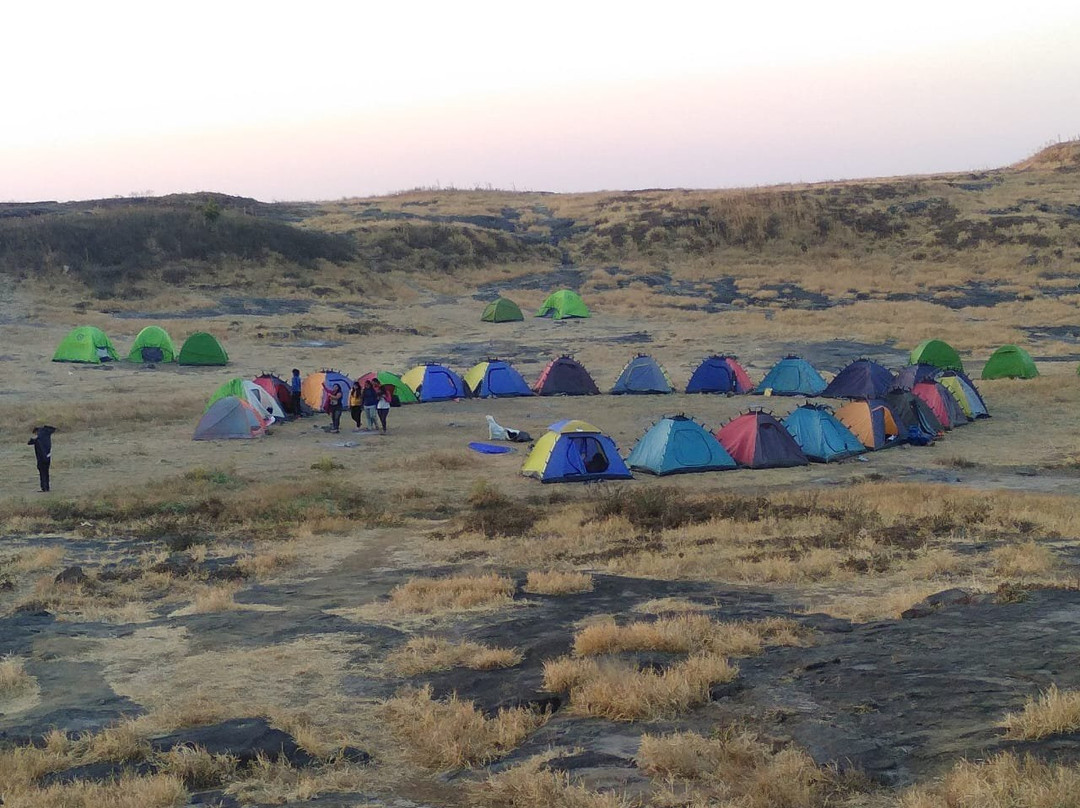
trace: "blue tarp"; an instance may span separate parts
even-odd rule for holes
[[[479,442],[471,442],[467,445],[471,450],[485,454],[499,454],[510,453],[516,451],[511,447],[503,446]]]

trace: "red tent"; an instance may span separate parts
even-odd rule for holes
[[[292,392],[288,383],[276,375],[269,373],[264,373],[254,378],[254,383],[267,392],[277,400],[286,414],[294,413]]]
[[[762,411],[751,411],[732,419],[714,434],[727,451],[740,465],[753,468],[785,467],[807,465],[808,460],[797,443],[781,422],[770,414]]]
[[[927,404],[941,423],[947,429],[966,423],[967,419],[962,409],[950,391],[937,381],[920,381],[912,386],[912,393],[918,397]]]

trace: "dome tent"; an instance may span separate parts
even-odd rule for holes
[[[945,371],[936,379],[950,391],[957,400],[966,415],[970,418],[987,418],[991,416],[981,395],[975,386],[973,381],[963,373],[954,371]]]
[[[377,380],[380,384],[393,386],[391,406],[396,407],[419,402],[412,390],[395,374],[388,371],[366,372],[357,379],[362,385],[370,380]]]
[[[686,388],[686,393],[734,393],[739,394],[752,392],[754,386],[746,372],[733,356],[713,355],[703,360],[693,372]]]
[[[932,408],[921,398],[910,391],[896,389],[885,396],[883,400],[897,425],[898,436],[912,443],[927,445],[945,433],[946,428],[939,419]],[[860,417],[855,412],[852,417]]]
[[[294,405],[292,391],[288,382],[273,373],[263,373],[253,379],[253,383],[261,388],[278,402],[286,415],[294,413]]]
[[[631,394],[667,394],[675,391],[666,372],[654,358],[645,354],[638,354],[627,363],[611,390],[612,395]]]
[[[286,416],[278,399],[264,388],[252,381],[237,377],[229,380],[218,387],[211,395],[207,404],[207,411],[218,400],[225,397],[234,397],[245,401],[252,406],[263,419],[272,422],[276,420],[285,421]]]
[[[987,361],[982,371],[981,378],[985,380],[1007,378],[1029,379],[1037,377],[1039,373],[1033,359],[1027,351],[1017,345],[1007,344],[997,349]]]
[[[550,317],[554,319],[579,318],[587,318],[591,316],[590,311],[577,293],[567,289],[563,289],[550,294],[537,312],[536,317]]]
[[[545,483],[564,482],[585,482],[607,479],[631,479],[632,474],[620,456],[614,441],[591,425],[578,421],[570,421],[551,425],[560,428],[550,430],[538,439],[522,467],[522,475],[534,477]]]
[[[210,366],[223,366],[228,363],[229,357],[220,343],[213,335],[205,332],[195,332],[186,339],[181,348],[177,358],[178,364],[183,365]]]
[[[117,361],[119,357],[109,338],[102,330],[92,326],[79,326],[69,332],[59,344],[52,358],[53,362],[72,362],[94,364],[111,361]]]
[[[919,363],[902,367],[895,375],[894,389],[909,390],[918,382],[936,379],[943,371],[936,366],[923,363]]]
[[[548,363],[533,386],[534,393],[541,396],[566,395],[570,396],[581,395],[599,395],[600,392],[594,380],[584,366],[571,356],[563,355]]]
[[[301,396],[304,403],[313,410],[323,413],[326,409],[327,397],[325,386],[336,386],[342,393],[343,408],[347,406],[349,392],[353,383],[351,379],[344,374],[332,369],[324,369],[308,375],[303,379],[301,389]]]
[[[817,396],[827,387],[827,383],[818,371],[807,361],[796,356],[788,356],[776,363],[759,385],[753,391],[760,394],[768,390],[774,395],[792,395]]]
[[[896,386],[896,378],[893,373],[883,366],[866,358],[853,361],[837,374],[822,393],[823,397],[864,399],[879,398],[883,396]]]
[[[950,370],[963,371],[963,364],[957,351],[950,344],[938,339],[929,339],[922,342],[910,352],[910,364],[928,364],[944,370]]]
[[[432,363],[418,366],[400,376],[402,382],[411,389],[421,403],[449,400],[469,397],[469,392],[463,380],[457,373],[442,365]]]
[[[481,317],[481,321],[497,323],[504,322],[523,321],[524,317],[520,307],[512,301],[506,298],[501,297],[486,306]]]
[[[664,417],[653,425],[637,442],[627,459],[627,465],[632,469],[659,475],[735,469],[738,465],[714,436],[700,424],[683,415]]]
[[[934,413],[947,431],[953,428],[967,423],[968,419],[959,403],[949,390],[937,381],[923,381],[914,385],[911,392],[923,401]]]
[[[752,410],[732,419],[714,434],[728,452],[740,465],[756,469],[808,465],[808,460],[796,441],[783,425],[772,414],[759,410]]]
[[[176,352],[172,341],[168,333],[162,327],[151,325],[142,329],[137,336],[127,356],[127,362],[163,362],[172,363],[176,358]]]
[[[193,435],[193,440],[250,439],[266,434],[266,422],[247,401],[231,396],[226,396],[215,401],[202,416]]]
[[[476,364],[462,377],[473,397],[484,398],[531,396],[535,394],[518,371],[505,360],[491,359]]]
[[[829,407],[807,403],[797,408],[783,419],[784,426],[793,437],[809,460],[825,463],[850,457],[864,452],[865,448],[855,435],[840,421],[836,418]]]
[[[886,402],[882,400],[856,400],[846,404],[835,412],[837,418],[854,433],[867,449],[878,450],[903,441],[895,415]]]

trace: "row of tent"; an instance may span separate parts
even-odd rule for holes
[[[204,332],[195,332],[188,337],[177,352],[169,334],[160,326],[152,325],[144,328],[137,335],[125,359],[131,362],[141,362],[170,363],[175,361],[182,365],[221,366],[228,364],[228,356],[218,340],[211,334]],[[51,361],[97,364],[120,360],[120,356],[105,332],[95,326],[81,326],[73,329],[60,342]]]
[[[659,420],[641,437],[624,461],[613,440],[594,426],[580,419],[553,423],[536,444],[523,465],[521,473],[544,482],[577,482],[631,478],[633,471],[662,475],[746,468],[755,469],[801,466],[813,462],[830,462],[900,444],[927,445],[949,430],[979,417],[964,413],[943,384],[926,380],[915,383],[911,390],[895,390],[882,399],[850,401],[835,411],[824,405],[805,403],[780,420],[760,408],[738,415],[713,433],[686,415],[667,416]],[[973,409],[988,418],[984,400],[974,390]]]
[[[578,294],[568,289],[563,289],[550,294],[537,311],[536,316],[559,320],[573,318],[587,318],[591,316],[589,309]],[[523,310],[513,301],[503,296],[485,306],[480,321],[494,323],[524,321]]]

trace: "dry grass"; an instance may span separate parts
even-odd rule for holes
[[[299,553],[290,547],[276,547],[253,554],[247,554],[237,560],[237,566],[247,575],[262,580],[291,566],[295,565],[299,557]]]
[[[996,575],[1007,578],[1029,578],[1046,575],[1057,566],[1057,560],[1051,549],[1030,540],[1023,543],[1006,545],[994,549],[991,553],[994,562]]]
[[[236,610],[241,607],[235,602],[234,597],[237,591],[237,587],[229,585],[220,585],[218,586],[208,586],[196,592],[190,611],[195,614],[202,614]]]
[[[658,615],[705,611],[713,607],[709,605],[691,601],[686,599],[674,597],[666,597],[646,601],[635,606],[632,611],[647,614]]]
[[[512,667],[520,663],[522,655],[514,649],[494,648],[470,641],[453,642],[443,638],[426,636],[413,638],[387,658],[387,664],[400,675],[411,676],[433,671],[462,667],[479,670],[486,670]]]
[[[522,709],[505,709],[488,719],[470,702],[459,699],[456,694],[444,702],[433,700],[430,686],[423,689],[407,692],[388,701],[384,706],[383,715],[393,734],[406,744],[408,753],[421,765],[440,770],[457,769],[487,763],[507,753],[523,741],[528,734],[546,723],[549,714]]]
[[[65,556],[65,551],[59,547],[46,547],[19,554],[10,565],[13,570],[23,573],[37,572],[58,566]]]
[[[549,754],[532,758],[525,763],[494,775],[470,788],[470,804],[483,808],[631,808],[634,802],[613,792],[598,792],[572,782],[568,773],[547,770],[543,766],[554,756]]]
[[[739,671],[723,657],[711,654],[696,654],[659,672],[651,669],[642,670],[620,661],[597,662],[593,659],[563,658],[546,662],[544,666],[544,688],[550,692],[569,693],[572,710],[578,714],[621,721],[648,720],[679,715],[708,701],[710,688],[714,684],[732,681]]]
[[[1080,727],[1080,690],[1059,690],[1056,685],[1052,685],[1036,698],[1029,698],[1021,712],[1007,714],[999,725],[1006,730],[1006,736],[1013,739],[1036,740],[1052,735],[1077,731]]]
[[[425,614],[501,606],[511,603],[515,585],[512,579],[494,574],[477,576],[457,576],[434,579],[412,578],[405,583],[396,587],[390,592],[388,606],[392,611],[405,614]]]
[[[1074,766],[1045,763],[1031,757],[1019,757],[1011,753],[1002,753],[984,762],[960,761],[938,784],[913,788],[902,794],[899,800],[900,808],[1027,808],[1066,808],[1077,805],[1077,796],[1080,792],[1080,769]]]
[[[591,591],[593,587],[593,580],[591,575],[585,573],[552,571],[529,571],[524,591],[531,594],[558,595],[574,594]]]
[[[591,656],[629,651],[656,651],[674,653],[708,653],[729,656],[748,656],[760,653],[765,645],[798,645],[804,642],[809,633],[791,619],[773,618],[757,621],[717,622],[704,615],[691,613],[684,613],[673,616],[662,616],[653,621],[638,621],[620,627],[611,619],[587,626],[574,637],[574,654],[578,656]]]
[[[59,784],[40,789],[35,788],[28,791],[13,791],[5,796],[5,805],[14,808],[170,808],[186,804],[188,795],[183,783],[178,777],[166,774],[158,774],[146,777],[125,776],[116,781],[101,783],[79,781],[69,784]]]
[[[363,767],[346,763],[334,763],[313,768],[296,769],[286,761],[272,762],[260,757],[244,774],[243,778],[228,785],[225,792],[246,804],[292,805],[313,800],[324,794],[346,793],[369,789],[377,781],[369,771]]]
[[[177,746],[159,757],[160,771],[181,780],[187,788],[198,791],[216,787],[229,779],[235,774],[237,767],[237,759],[231,755],[211,754],[201,747]]]
[[[12,655],[0,656],[0,700],[7,699],[25,692],[33,687],[35,683],[34,677],[25,670],[25,659]]]
[[[808,808],[831,805],[839,788],[833,777],[817,767],[806,752],[790,747],[776,751],[751,733],[727,730],[718,737],[706,738],[691,731],[660,736],[643,734],[638,753],[638,765],[644,772],[666,784],[672,797],[681,792],[682,800],[677,804],[738,806],[742,808],[775,808],[781,806]]]

